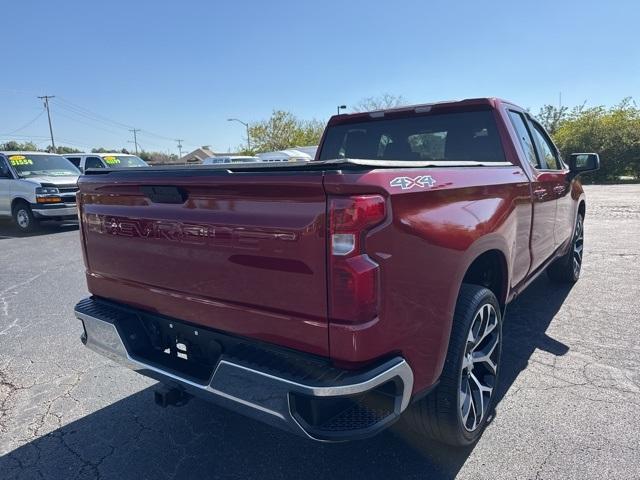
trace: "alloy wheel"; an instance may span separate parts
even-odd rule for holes
[[[468,335],[460,372],[459,401],[460,418],[465,429],[470,432],[478,428],[488,413],[491,400],[496,384],[500,354],[501,332],[498,315],[493,305],[488,303],[480,307],[474,317]]]
[[[574,277],[578,278],[581,268],[583,252],[584,233],[583,232],[583,222],[580,216],[578,218],[573,244],[573,259],[572,257]]]

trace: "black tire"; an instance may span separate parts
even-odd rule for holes
[[[20,233],[30,233],[35,231],[38,229],[39,225],[33,214],[29,205],[23,201],[17,201],[13,207],[12,212],[12,216],[14,224]]]
[[[580,276],[584,243],[584,224],[582,214],[578,214],[573,236],[567,253],[552,263],[547,269],[547,274],[550,279],[556,282],[565,283],[573,283],[577,282]]]
[[[406,412],[405,419],[411,428],[421,435],[454,446],[467,446],[477,441],[481,435],[494,408],[500,368],[500,360],[502,344],[502,322],[499,304],[494,294],[486,288],[477,285],[463,284],[457,301],[446,360],[437,386],[433,392],[412,405]],[[480,376],[492,385],[492,390],[485,402],[483,394],[480,401],[474,401],[481,404],[483,412],[476,426],[470,429],[471,408],[468,411],[466,425],[463,416],[461,397],[465,381],[468,390],[475,363],[473,363],[469,372],[463,365],[468,365],[470,338],[470,329],[476,326],[481,308],[485,312],[491,312],[488,305],[492,307],[495,316],[487,316],[487,326],[490,319],[494,326],[485,339],[493,341],[494,334],[497,342],[491,355],[496,367],[493,378],[483,374],[484,370],[489,371],[488,365],[481,364],[472,379]],[[464,405],[475,403],[472,398],[465,396]],[[482,322],[476,332],[480,336]],[[484,345],[482,339],[476,346]],[[473,395],[469,389],[469,395]]]

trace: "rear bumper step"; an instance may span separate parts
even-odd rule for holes
[[[413,373],[406,361],[399,357],[389,359],[365,370],[356,371],[336,369],[325,359],[240,338],[93,297],[79,302],[75,308],[76,317],[84,324],[83,343],[89,348],[131,369],[192,395],[200,397],[282,429],[319,441],[342,441],[368,437],[377,433],[395,421],[408,406],[413,386]]]

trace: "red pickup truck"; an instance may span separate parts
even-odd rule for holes
[[[452,445],[466,445],[478,440],[494,402],[499,374],[504,308],[545,269],[553,280],[576,282],[582,259],[585,198],[578,174],[599,168],[597,154],[571,154],[567,166],[544,129],[521,108],[499,99],[474,99],[331,117],[314,161],[304,164],[256,164],[89,171],[79,179],[78,201],[87,283],[92,295],[74,308],[85,329],[81,341],[88,347],[162,383],[155,400],[161,404],[178,404],[195,395],[314,440],[340,441],[366,437],[383,430],[403,414],[417,431]]]

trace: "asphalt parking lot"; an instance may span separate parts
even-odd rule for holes
[[[297,438],[195,399],[185,407],[161,409],[153,404],[153,382],[123,368],[84,348],[79,341],[81,326],[71,313],[75,303],[86,295],[77,226],[47,226],[40,234],[18,239],[8,225],[0,223],[0,479],[45,479],[286,478],[505,478],[640,478],[640,185],[586,187],[588,198],[583,278],[572,288],[552,284],[543,276],[509,307],[505,327],[505,348],[499,401],[493,421],[475,448],[455,451],[414,437],[399,423],[386,433],[369,440],[345,444],[321,444]]]

